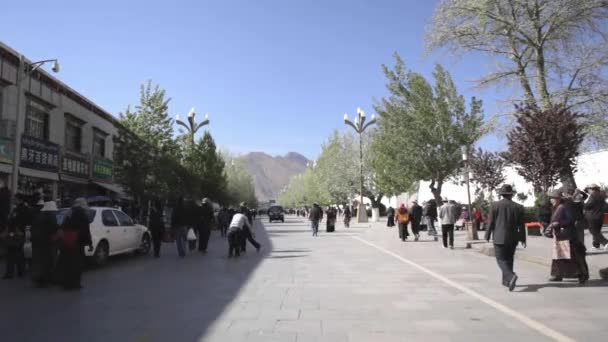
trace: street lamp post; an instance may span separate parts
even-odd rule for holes
[[[17,98],[16,113],[16,125],[14,139],[13,163],[11,181],[11,199],[13,201],[18,189],[18,181],[21,145],[21,137],[20,135],[24,128],[24,119],[21,115],[22,109],[22,86],[23,80],[30,76],[34,72],[47,63],[53,62],[52,71],[58,74],[60,67],[57,59],[42,60],[40,61],[30,63],[26,61],[24,56],[20,55],[19,60],[19,64],[16,77]]]
[[[468,207],[470,227],[470,230],[467,235],[469,240],[478,240],[478,234],[475,226],[472,221],[472,215],[473,215],[471,206],[470,183],[469,169],[468,146],[461,146],[462,155],[462,159],[464,163],[465,167],[465,178],[467,187]]]
[[[187,131],[190,135],[190,140],[192,149],[195,144],[195,135],[200,128],[204,126],[209,124],[210,122],[208,118],[208,114],[205,114],[205,120],[197,124],[195,120],[196,113],[193,107],[188,114],[187,119],[188,125],[181,120],[178,114],[175,119],[176,123],[186,128]]]
[[[372,119],[366,123],[366,117],[364,112],[359,107],[357,110],[357,116],[354,123],[349,120],[347,114],[344,114],[344,123],[352,127],[359,135],[359,143],[360,147],[359,151],[360,169],[360,199],[358,208],[357,213],[357,223],[363,223],[368,222],[367,211],[365,206],[363,202],[363,184],[364,180],[363,173],[363,146],[362,141],[363,137],[363,133],[369,126],[373,125],[376,121],[375,115],[372,115]]]

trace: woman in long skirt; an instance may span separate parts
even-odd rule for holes
[[[81,277],[85,261],[85,254],[84,247],[89,245],[89,250],[93,249],[91,236],[87,202],[84,198],[78,198],[75,201],[70,214],[64,221],[61,227],[60,237],[58,241],[60,245],[60,253],[57,267],[60,273],[61,279],[61,285],[68,290],[77,290],[82,288]]]
[[[395,210],[391,207],[389,205],[389,207],[387,210],[387,227],[391,227],[395,226],[394,218],[395,214]]]
[[[551,276],[550,281],[561,281],[565,278],[577,278],[580,284],[586,283],[589,278],[589,272],[586,260],[586,249],[582,241],[580,241],[576,230],[573,209],[560,191],[554,191],[548,195],[554,207],[549,230],[553,239],[553,257],[551,268]]]

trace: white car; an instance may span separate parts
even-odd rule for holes
[[[137,252],[140,254],[148,254],[151,248],[151,235],[149,231],[145,226],[137,224],[126,214],[119,209],[108,207],[90,207],[88,210],[91,234],[94,250],[90,251],[86,247],[85,252],[87,257],[90,257],[95,265],[100,266],[105,264],[109,256],[126,253]],[[58,222],[61,225],[64,219],[71,209],[59,209]]]

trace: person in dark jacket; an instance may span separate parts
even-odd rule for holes
[[[93,251],[93,247],[91,235],[87,201],[83,198],[79,198],[75,200],[70,213],[64,220],[61,226],[58,240],[60,253],[57,265],[61,280],[61,285],[67,290],[77,290],[82,288],[81,279],[85,261],[85,252],[84,247],[88,245],[89,251]]]
[[[415,242],[419,240],[419,235],[420,225],[422,217],[422,208],[415,199],[410,207],[410,219],[412,232],[415,238]]]
[[[150,230],[152,238],[154,253],[155,258],[159,258],[162,242],[164,232],[165,228],[164,219],[163,206],[161,201],[155,201],[154,205],[151,210],[150,217]]]
[[[488,228],[485,235],[485,239],[489,242],[491,235],[493,235],[495,254],[498,265],[502,272],[502,284],[507,287],[512,291],[515,287],[518,277],[513,271],[515,250],[519,241],[525,249],[526,243],[526,238],[524,220],[524,210],[523,206],[512,201],[514,193],[511,185],[506,185],[502,186],[498,194],[503,197],[500,201],[493,203],[490,211]]]
[[[346,228],[348,228],[350,227],[350,223],[352,216],[349,206],[345,206],[345,208],[343,212],[344,220],[344,224]]]
[[[309,219],[311,221],[311,225],[313,234],[313,236],[318,236],[318,233],[319,223],[323,218],[323,212],[319,205],[315,202],[312,209],[310,210]]]
[[[189,222],[189,216],[188,211],[185,206],[183,198],[180,197],[175,208],[173,209],[171,221],[171,226],[175,239],[179,257],[184,258],[186,254],[187,227]]]
[[[337,217],[337,211],[334,207],[329,207],[326,213],[327,218],[326,223],[326,232],[334,232],[335,230],[335,225]]]
[[[51,282],[57,254],[53,239],[59,227],[57,221],[58,210],[56,204],[52,199],[51,193],[45,193],[44,198],[44,204],[40,212],[36,213],[31,229],[32,257],[32,278],[37,287],[45,287]]]
[[[221,207],[218,213],[218,222],[220,230],[221,236],[222,237],[227,237],[227,231],[229,226],[231,222],[227,208],[223,207]]]
[[[201,205],[198,210],[197,221],[197,229],[199,237],[198,251],[206,255],[212,226],[215,221],[214,211],[211,203],[208,198],[204,198]]]
[[[589,230],[593,237],[592,250],[597,250],[601,248],[608,252],[608,241],[601,231],[603,223],[603,218],[606,208],[606,197],[597,184],[592,184],[587,186],[585,190],[589,191],[590,195],[587,201],[584,205],[585,214],[588,224]]]
[[[6,247],[6,267],[3,279],[10,279],[14,277],[15,269],[17,272],[17,276],[22,277],[25,272],[25,260],[23,247],[25,242],[25,230],[27,225],[30,225],[31,210],[25,201],[23,195],[17,194],[15,197],[16,205],[5,229],[2,235],[3,240]]]
[[[395,225],[394,219],[395,213],[394,207],[393,209],[392,206],[388,206],[390,207],[387,210],[387,227],[394,227]]]
[[[435,222],[438,216],[437,208],[437,204],[434,199],[430,199],[424,207],[423,212],[423,216],[425,217],[428,231],[428,235],[433,237],[436,242],[438,239],[437,232],[435,228]]]
[[[552,211],[552,207],[550,202],[548,198],[541,199],[541,203],[537,211],[537,217],[539,221],[543,226],[543,228],[548,226],[551,221]]]
[[[11,195],[10,191],[7,186],[3,186],[0,190],[0,231],[4,229],[8,222],[10,211],[10,203]]]
[[[549,227],[551,230],[554,242],[553,249],[554,247],[551,269],[551,276],[550,281],[562,281],[563,278],[578,278],[580,284],[584,284],[589,278],[588,266],[585,258],[586,250],[584,244],[579,240],[579,236],[576,231],[575,221],[576,217],[573,207],[560,191],[555,190],[549,195],[554,209]],[[563,245],[563,241],[567,241],[567,248]]]

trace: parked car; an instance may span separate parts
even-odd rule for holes
[[[94,248],[92,252],[85,248],[86,257],[87,255],[96,266],[103,266],[107,261],[108,257],[114,255],[134,252],[144,255],[148,254],[151,248],[151,234],[145,226],[137,224],[126,214],[119,209],[108,207],[89,207],[88,212],[92,240]],[[58,215],[58,223],[61,225],[72,209],[67,208],[65,209],[60,209]]]
[[[282,206],[271,206],[268,210],[269,222],[278,221],[284,222],[284,210]]]

